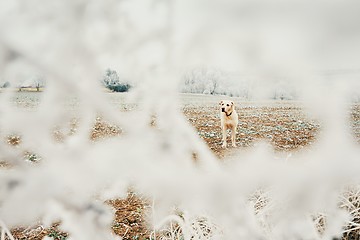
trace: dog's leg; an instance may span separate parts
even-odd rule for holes
[[[227,146],[226,140],[227,136],[226,128],[224,126],[222,129],[223,138],[222,139],[223,144],[222,145],[223,148],[226,148]]]
[[[231,136],[232,146],[235,147],[236,147],[236,141],[235,143],[236,137],[236,127],[233,127],[231,132]]]

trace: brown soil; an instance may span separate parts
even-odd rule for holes
[[[107,203],[115,209],[115,218],[112,227],[113,232],[121,237],[125,240],[132,240],[136,239],[140,240],[149,238],[150,232],[146,223],[144,217],[148,212],[149,207],[150,209],[149,201],[146,200],[138,196],[131,192],[130,191],[126,199],[116,199],[107,201]]]
[[[236,141],[239,148],[244,148],[252,145],[257,141],[261,139],[270,142],[277,151],[296,151],[310,145],[315,141],[320,129],[319,123],[306,117],[300,107],[288,104],[290,105],[266,106],[255,107],[251,106],[245,106],[237,109],[239,116],[239,122],[238,133]],[[149,239],[150,232],[145,221],[145,217],[150,208],[149,201],[143,199],[130,192],[126,199],[120,199],[108,200],[107,204],[111,205],[115,210],[115,214],[112,229],[114,233],[120,236],[125,240],[144,239]],[[213,105],[195,106],[188,106],[183,107],[184,114],[192,125],[196,128],[198,135],[206,142],[209,147],[219,158],[223,158],[228,153],[228,149],[221,148],[221,140],[220,121],[218,111],[218,107]],[[12,230],[15,239],[41,239],[45,236],[49,236],[60,240],[65,239],[67,235],[58,230],[56,225],[49,229],[42,229],[39,225],[32,228],[17,228]],[[121,129],[104,121],[100,118],[97,118],[89,138],[96,140],[111,136],[116,136],[121,134]],[[354,106],[351,110],[351,125],[356,138],[360,143],[360,106]],[[17,145],[21,143],[21,138],[14,136],[10,136],[7,140],[10,145]],[[56,139],[61,141],[65,135],[59,131],[54,133]],[[359,238],[359,233],[349,233],[349,236],[355,236]],[[71,123],[70,127],[76,129],[76,123]],[[70,135],[74,132],[70,130]],[[351,237],[347,239],[356,239]]]
[[[319,125],[316,121],[308,119],[303,112],[301,108],[294,106],[286,106],[270,107],[266,106],[258,107],[253,107],[250,106],[246,107],[238,108],[239,121],[238,132],[236,140],[238,147],[245,147],[252,146],[256,141],[263,140],[270,142],[277,151],[295,151],[313,143],[319,131]],[[216,107],[193,108],[189,107],[183,109],[185,115],[197,130],[200,137],[205,140],[210,149],[220,158],[224,157],[228,150],[221,147],[221,141],[222,135],[220,125],[219,109]]]

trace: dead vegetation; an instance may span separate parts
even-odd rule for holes
[[[312,144],[320,130],[319,123],[306,117],[301,108],[291,104],[282,104],[274,106],[243,106],[238,108],[239,118],[238,134],[236,139],[238,147],[243,148],[251,146],[258,140],[267,140],[278,151],[297,151]],[[125,240],[144,239],[150,239],[152,233],[145,219],[151,208],[149,201],[130,192],[127,198],[108,200],[107,203],[114,208],[115,212],[112,228],[113,232]],[[209,105],[204,104],[200,107],[189,105],[183,106],[183,113],[194,127],[199,135],[207,144],[213,153],[220,158],[224,158],[229,150],[221,148],[221,133],[217,106],[213,104]],[[350,224],[346,227],[343,239],[360,239],[360,233],[360,197],[359,190],[349,190],[344,194],[341,206],[350,212],[353,218]],[[15,239],[41,239],[46,236],[56,239],[62,240],[67,238],[67,234],[60,231],[56,223],[52,228],[44,229],[40,224],[33,227],[11,229]],[[122,129],[100,118],[96,118],[94,125],[90,133],[90,138],[95,141],[105,138],[121,135]],[[356,140],[360,142],[360,105],[351,107],[351,125]],[[61,143],[65,137],[76,133],[77,121],[75,120],[69,124],[67,134],[60,129],[54,129],[54,138]],[[171,225],[172,231],[163,230],[159,239],[170,239],[176,235],[181,240],[181,229],[176,225]],[[251,199],[258,210],[265,206],[268,200],[260,192]],[[326,219],[322,216],[314,216],[314,222],[318,227],[320,232],[324,231],[324,227]],[[16,135],[11,135],[6,140],[9,145],[16,146],[21,145],[21,138]],[[211,231],[204,224],[205,232]],[[8,166],[3,161],[0,166]]]
[[[53,224],[50,228],[45,228],[41,225],[39,224],[35,226],[29,227],[20,227],[13,229],[12,230],[13,237],[18,240],[35,240],[42,239],[46,236],[53,238],[55,240],[65,240],[68,236],[68,234],[59,230],[59,223],[55,223],[57,224]]]
[[[149,201],[138,196],[131,192],[130,191],[126,199],[120,199],[108,200],[107,203],[115,209],[115,216],[114,221],[112,225],[112,229],[115,234],[121,236],[123,240],[127,239],[131,240],[136,239],[148,239],[150,232],[148,228],[148,225],[145,220],[145,217],[148,213],[150,206]]]
[[[351,125],[352,131],[356,140],[356,141],[360,143],[360,105],[358,104],[352,106],[350,114]]]
[[[345,227],[343,239],[345,240],[360,239],[360,187],[358,186],[348,186],[344,191],[343,195],[341,196],[341,200],[340,207],[346,210],[350,213],[351,217],[351,219],[347,226]]]

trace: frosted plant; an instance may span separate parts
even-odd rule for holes
[[[188,71],[183,74],[181,84],[182,92],[187,93],[197,93],[212,94],[217,94],[222,93],[218,90],[224,87],[227,78],[226,74],[219,69],[208,67],[199,67]],[[228,91],[231,89],[225,89]]]
[[[11,240],[14,240],[14,238],[11,233],[10,231],[3,222],[0,222],[1,230],[1,234],[0,238],[1,240],[5,240],[6,238],[6,237]]]
[[[340,237],[350,218],[344,207],[339,207],[339,196],[347,183],[358,183],[359,149],[349,135],[347,114],[348,94],[358,81],[355,71],[349,75],[329,73],[325,70],[358,68],[359,52],[358,3],[334,1],[330,3],[295,1],[291,4],[283,1],[201,1],[182,0],[164,1],[149,0],[115,1],[76,0],[66,1],[14,0],[0,2],[0,58],[1,78],[11,83],[23,79],[24,69],[34,70],[46,78],[46,89],[35,104],[22,108],[13,103],[14,92],[4,90],[0,95],[0,138],[5,139],[9,136],[21,136],[21,141],[16,146],[0,141],[0,159],[8,163],[10,168],[0,168],[0,214],[3,240],[11,227],[30,224],[40,220],[46,225],[60,221],[62,230],[67,231],[71,239],[116,239],[109,230],[112,219],[111,211],[103,202],[106,198],[124,197],[129,187],[155,200],[152,217],[155,237],[165,224],[177,222],[185,239],[329,239]],[[225,164],[218,162],[180,112],[177,91],[179,74],[190,67],[198,65],[212,65],[228,71],[239,71],[252,78],[252,95],[262,99],[271,95],[271,86],[280,79],[285,79],[298,88],[300,97],[309,113],[322,122],[322,131],[317,143],[306,153],[286,158],[276,156],[267,145],[260,144],[248,153],[239,153]],[[126,96],[121,104],[135,106],[132,111],[116,111],[98,84],[103,69],[119,65],[124,74],[138,83],[132,93]],[[94,142],[89,137],[95,119],[99,116],[123,129],[119,136]],[[211,235],[202,234],[206,226],[200,216],[210,216],[212,229],[219,229],[219,234]],[[326,217],[325,230],[317,231],[314,219],[319,213]],[[26,151],[42,159],[36,164],[22,160]],[[253,193],[265,188],[266,200],[251,201]],[[172,214],[171,209],[175,206],[187,214],[183,219]],[[64,133],[62,141],[56,141],[52,135],[55,128]],[[79,119],[74,130],[66,125],[74,119]],[[155,115],[155,126],[150,125]],[[178,236],[175,229],[173,239]]]

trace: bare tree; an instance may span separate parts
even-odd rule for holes
[[[184,87],[183,92],[198,93],[202,93],[214,95],[214,94],[219,93],[218,90],[219,86],[224,82],[225,76],[224,72],[216,68],[206,66],[202,66],[204,67],[195,68],[188,71],[183,75],[183,81]]]

